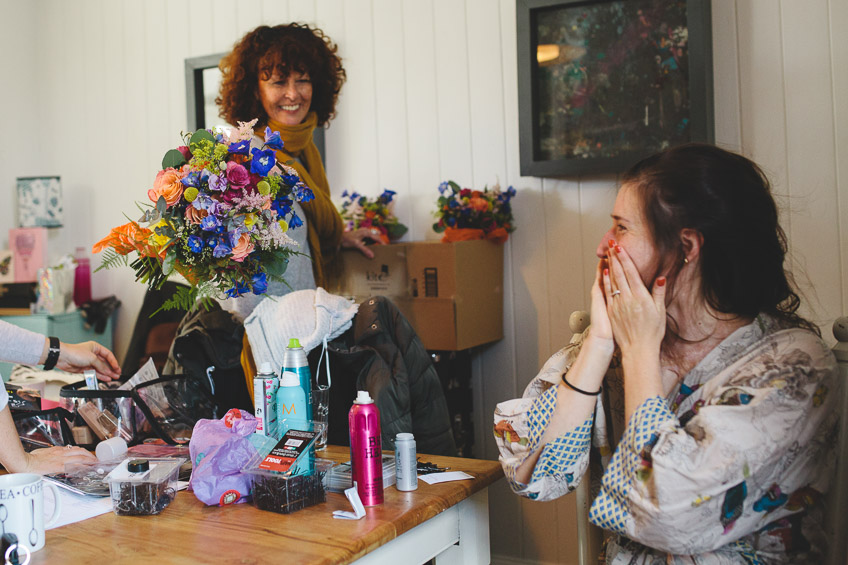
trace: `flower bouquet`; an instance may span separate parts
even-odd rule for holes
[[[138,204],[144,213],[138,220],[113,228],[109,235],[93,246],[93,253],[103,251],[103,268],[129,264],[135,270],[136,278],[152,289],[159,288],[174,273],[180,273],[191,285],[182,289],[162,307],[191,309],[199,299],[206,302],[214,298],[236,297],[246,293],[264,294],[269,280],[282,280],[289,256],[297,252],[287,230],[303,224],[292,208],[293,201],[308,202],[314,198],[312,191],[301,181],[295,170],[276,161],[275,151],[283,146],[279,133],[266,128],[264,143],[253,137],[254,120],[224,133],[202,130],[183,136],[185,145],[168,151],[163,158],[162,167],[148,193],[150,204]],[[134,252],[138,257],[130,263],[128,255]]]
[[[354,192],[343,191],[342,197],[346,199],[342,204],[340,211],[341,216],[345,223],[345,231],[351,231],[361,228],[370,228],[379,230],[381,242],[388,244],[392,240],[397,240],[407,232],[407,227],[399,222],[393,211],[395,191],[385,189],[381,195],[372,201],[367,197]]]
[[[478,239],[488,239],[498,243],[504,243],[511,232],[515,230],[510,202],[517,192],[511,185],[504,193],[497,184],[492,190],[485,188],[481,191],[462,188],[452,180],[439,184],[440,195],[437,201],[438,209],[434,215],[439,219],[433,226],[434,232],[444,233],[442,241],[447,242]]]

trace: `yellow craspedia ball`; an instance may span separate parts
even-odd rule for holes
[[[193,187],[189,187],[184,191],[183,195],[184,199],[188,202],[193,202],[197,197],[199,192],[197,188]]]
[[[281,228],[281,229],[284,233],[288,231],[289,227],[288,223],[284,220],[279,220],[279,222],[278,222]]]
[[[257,220],[256,214],[252,213],[245,215],[245,226],[248,228],[252,227],[255,224]]]
[[[270,192],[270,185],[267,181],[263,180],[264,181],[260,181],[257,185],[257,189],[260,194],[264,196],[264,195],[268,195]]]
[[[165,227],[169,225],[165,220],[161,220],[151,227],[151,229],[154,233],[149,238],[152,243],[158,247],[165,245],[169,241],[170,237],[164,235],[160,235],[155,233],[156,228]]]

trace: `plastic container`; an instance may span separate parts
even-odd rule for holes
[[[349,413],[350,447],[353,480],[357,485],[357,491],[364,506],[375,506],[384,502],[382,467],[382,446],[379,411],[367,391],[358,391],[357,396]]]
[[[311,374],[306,355],[297,338],[291,338],[287,347],[284,353],[283,365],[280,372],[281,380],[284,373],[289,372],[296,374],[299,380],[300,386],[304,392],[306,399],[306,420],[312,420],[312,391]]]
[[[335,465],[333,461],[315,458],[312,449],[307,449],[302,457],[286,473],[259,468],[259,464],[268,456],[278,443],[272,438],[267,437],[257,446],[257,453],[241,471],[252,479],[251,501],[256,508],[283,514],[289,514],[298,510],[324,502],[327,498],[322,479],[327,471]],[[311,421],[307,427],[320,432],[320,426],[316,429]]]
[[[138,458],[124,460],[108,474],[105,480],[109,484],[114,513],[120,516],[135,516],[160,514],[176,497],[178,476],[181,465],[187,460],[182,458]]]

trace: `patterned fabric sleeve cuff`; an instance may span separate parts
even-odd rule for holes
[[[645,445],[656,440],[655,433],[663,423],[675,418],[666,401],[659,396],[654,396],[645,400],[634,412],[625,430],[622,440],[635,454],[641,452]]]
[[[634,482],[645,464],[643,450],[648,449],[658,440],[657,431],[662,424],[675,417],[668,407],[666,401],[657,395],[645,400],[636,410],[627,424],[622,438],[602,479],[601,491],[592,504],[589,516],[590,522],[600,527],[622,534],[627,534],[627,524],[631,520],[630,507],[630,497]]]
[[[568,484],[571,491],[575,476],[579,478],[577,471],[586,456],[589,449],[594,415],[590,415],[584,423],[573,430],[560,436],[545,446],[532,474],[531,483],[546,477],[563,478]]]

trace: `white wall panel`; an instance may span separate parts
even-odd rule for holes
[[[822,245],[838,241],[835,168],[833,87],[831,71],[827,1],[800,4],[785,0],[782,5],[784,76],[786,97],[787,171],[792,220],[788,234],[797,264],[815,284],[815,288],[804,288],[807,300],[804,311],[815,322],[825,323],[833,307],[841,305],[840,270],[832,255],[821,253]]]
[[[377,166],[378,177],[376,185],[359,187],[361,193],[374,197],[382,193],[384,188],[397,191],[396,213],[408,218],[412,216],[409,180],[409,145],[407,109],[405,49],[402,4],[396,0],[373,0],[375,91],[376,106]]]
[[[838,240],[841,288],[841,305],[832,309],[830,313],[833,318],[837,313],[848,314],[848,250],[848,71],[848,34],[842,33],[848,26],[848,3],[841,0],[830,0],[829,5],[830,10],[829,25],[831,44],[831,71],[833,79],[833,89],[835,136],[834,140],[837,190],[838,226]]]

